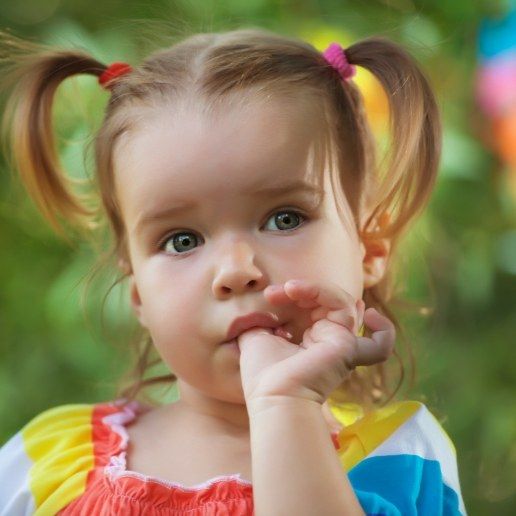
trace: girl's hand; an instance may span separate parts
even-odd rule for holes
[[[391,321],[372,308],[364,312],[364,302],[360,299],[356,301],[349,293],[337,287],[321,287],[305,280],[289,280],[283,285],[265,288],[264,294],[271,304],[295,303],[299,308],[311,308],[312,326],[304,331],[302,342],[298,345],[274,334],[271,328],[252,328],[242,333],[236,340],[240,349],[240,370],[246,402],[261,397],[278,395],[315,401],[322,405],[328,397],[344,380],[357,365],[370,365],[387,360],[394,349],[395,327]],[[355,336],[363,321],[374,331],[372,338]]]

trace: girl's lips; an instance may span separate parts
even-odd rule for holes
[[[286,328],[286,324],[273,328],[273,335],[281,337],[287,340],[292,340],[293,336]],[[234,338],[229,340],[223,343],[226,344],[237,344],[237,337]]]
[[[231,324],[227,332],[226,341],[231,341],[245,331],[253,327],[261,327],[276,328],[281,325],[277,316],[270,312],[255,312],[236,318]]]

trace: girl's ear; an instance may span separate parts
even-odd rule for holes
[[[364,289],[372,287],[381,281],[386,271],[391,248],[390,240],[386,238],[377,238],[374,234],[369,232],[367,235],[361,234],[360,244],[362,255],[363,272],[364,282]],[[379,215],[376,221],[376,229],[384,229],[390,223],[390,213],[385,211]]]
[[[119,268],[124,274],[129,275],[131,274],[132,270],[131,266],[127,259],[121,257],[121,258],[118,259],[118,266]]]
[[[134,312],[141,325],[146,328],[147,328],[146,322],[143,313],[142,308],[142,304],[140,296],[138,290],[138,288],[135,281],[134,274],[129,275],[130,302]]]
[[[385,273],[390,251],[390,243],[388,239],[371,239],[360,243],[362,253],[362,257],[364,284],[364,289],[372,287],[382,280]]]
[[[142,309],[142,305],[141,300],[132,270],[130,263],[124,258],[120,258],[118,261],[118,265],[121,270],[129,279],[129,284],[130,300],[132,308],[137,318],[142,326],[146,328],[147,327],[143,316]]]

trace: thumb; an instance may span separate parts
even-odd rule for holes
[[[261,327],[254,327],[241,333],[237,338],[237,344],[239,348],[243,345],[246,345],[258,337],[266,335],[273,335],[273,331],[271,328]]]

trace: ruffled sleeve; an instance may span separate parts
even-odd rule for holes
[[[83,492],[88,474],[93,464],[93,455],[91,435],[91,405],[65,405],[46,410],[34,418],[10,439],[0,450],[0,515],[55,514],[65,505]]]
[[[348,473],[349,479],[366,514],[445,516],[466,514],[460,487],[455,447],[446,432],[425,405],[416,401],[402,401],[377,410],[361,418],[341,431],[338,436],[340,447],[338,452],[342,464]],[[338,409],[332,409],[335,416],[339,419]]]

